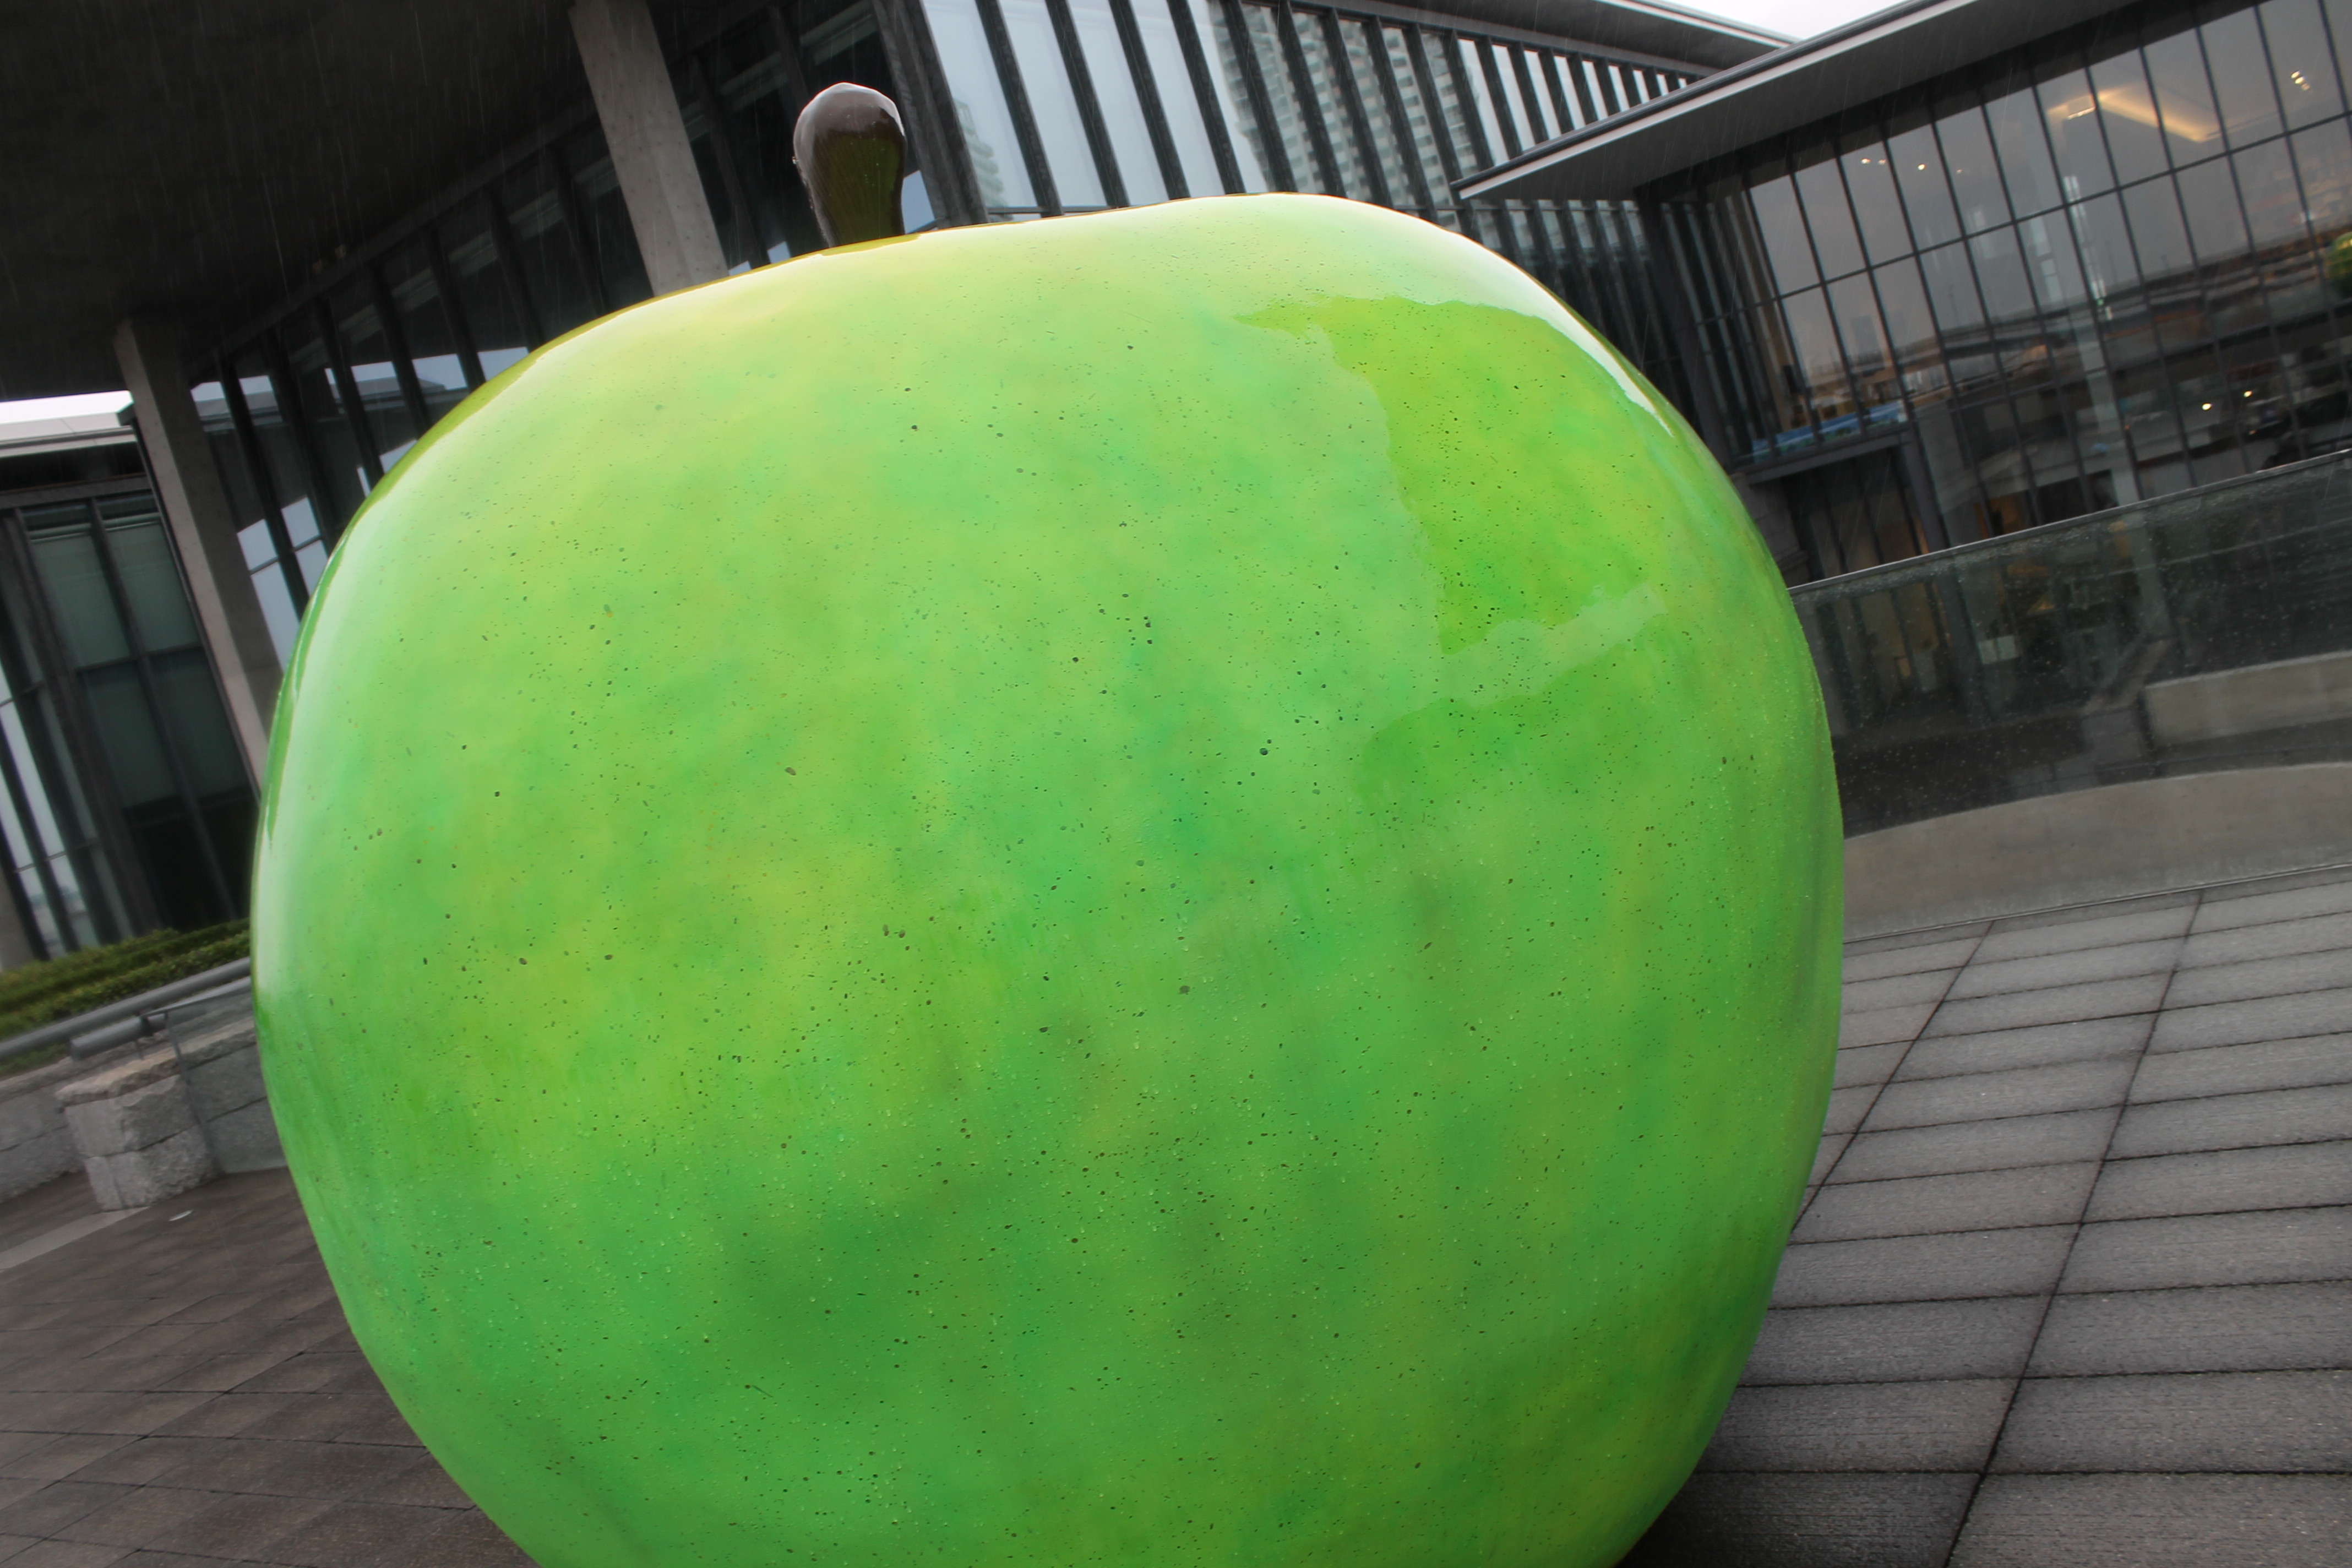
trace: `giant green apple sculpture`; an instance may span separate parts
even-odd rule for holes
[[[283,693],[258,872],[254,964],[273,1101],[318,1239],[361,1343],[422,1439],[524,1549],[546,1564],[1453,1568],[1611,1563],[1676,1490],[1722,1411],[1758,1326],[1821,1126],[1834,1037],[1840,830],[1817,685],[1784,589],[1727,482],[1669,405],[1538,284],[1477,247],[1405,216],[1325,199],[1267,195],[929,235],[830,251],[632,309],[540,351],[446,419],[373,497],[322,583]]]

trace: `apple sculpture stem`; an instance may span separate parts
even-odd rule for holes
[[[793,134],[794,160],[828,248],[904,235],[899,192],[905,166],[905,137],[896,103],[877,90],[852,83],[837,83],[814,95],[799,116]]]

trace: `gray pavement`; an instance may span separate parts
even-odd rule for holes
[[[2352,1560],[2352,870],[2334,870],[1852,943],[1838,1079],[1811,1186],[1745,1381],[1698,1470],[1628,1565],[2157,1568],[2332,1568]],[[86,1184],[70,1179],[0,1206],[0,1563],[10,1568],[300,1564],[322,1568],[470,1568],[528,1563],[419,1448],[353,1346],[288,1180],[238,1175],[95,1230]]]

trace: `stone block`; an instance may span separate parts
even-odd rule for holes
[[[184,1059],[184,1077],[190,1103],[198,1116],[208,1124],[267,1098],[258,1052],[248,1032],[243,1046],[200,1059]]]
[[[231,1173],[285,1167],[287,1163],[268,1100],[257,1100],[209,1123],[207,1129],[215,1152],[223,1171]]]
[[[1850,1132],[1855,1130],[1870,1109],[1874,1099],[1880,1091],[1879,1085],[1867,1083],[1832,1090],[1825,1112],[1824,1133],[1831,1135]]]
[[[132,1152],[87,1157],[84,1162],[99,1207],[102,1209],[136,1208],[152,1204],[208,1182],[219,1173],[202,1131],[192,1125],[185,1131]]]
[[[2352,1342],[2352,1292],[2337,1282],[2126,1291],[2101,1295],[2061,1295],[2054,1300],[2032,1348],[2031,1371],[2040,1376],[2329,1368],[2340,1363]]]
[[[1925,1031],[1931,1035],[1973,1034],[1994,1030],[2152,1012],[2164,1001],[2168,971],[2096,982],[1945,1001]]]
[[[1937,1003],[1926,1002],[1841,1016],[1838,1044],[1842,1048],[1913,1040],[1936,1013]]]
[[[2352,911],[2273,923],[2233,926],[2204,931],[2190,937],[2183,946],[2179,963],[2184,967],[2242,962],[2352,947]]]
[[[2352,1279],[2352,1208],[2322,1208],[2103,1222],[2084,1225],[2060,1284],[2061,1291],[2083,1293],[2210,1285],[2310,1282]]]
[[[2146,1044],[2158,1015],[2141,1014],[1969,1034],[1941,1035],[1919,1041],[1904,1057],[1896,1076],[1900,1081],[2137,1056]]]
[[[2063,1226],[1791,1245],[1784,1255],[1772,1298],[1774,1307],[1801,1307],[2036,1294],[2052,1289],[2064,1266],[2073,1228]]]
[[[2192,1006],[2169,1004],[2157,1023],[2147,1048],[2153,1053],[2352,1031],[2352,987]]]
[[[2352,1205],[2352,1141],[2192,1152],[2110,1161],[2104,1166],[2084,1218],[2096,1221]]]
[[[2058,952],[1990,961],[1980,955],[1962,971],[1947,994],[1953,1000],[2164,973],[2173,967],[2182,943],[2176,937],[2154,941],[2074,949]]]
[[[2132,1105],[2125,1110],[2109,1152],[2114,1158],[2352,1138],[2352,1084],[2338,1084]]]
[[[2192,1007],[2224,1002],[2242,1001],[2309,992],[2335,991],[2352,986],[2352,951],[2340,949],[2183,969],[2172,978],[2171,989],[2165,999],[2168,1007]]]
[[[77,1160],[71,1138],[61,1122],[54,1123],[46,1132],[0,1150],[0,1200],[31,1190],[73,1170]]]
[[[195,1120],[181,1079],[174,1074],[142,1082],[104,1098],[87,1098],[64,1105],[66,1121],[78,1152],[86,1160],[132,1152],[195,1127]]]
[[[2352,1469],[2352,1372],[2317,1371],[2097,1376],[2025,1380],[2018,1388],[1992,1468],[2002,1472],[2122,1471],[2323,1472]]]
[[[1973,957],[1981,963],[2178,937],[2189,931],[2196,910],[2194,904],[2181,901],[2151,908],[2137,906],[2118,910],[2112,906],[2095,906],[2086,910],[2056,912],[2000,922],[1978,946]]]
[[[1927,942],[1895,948],[1860,951],[1870,944],[1859,944],[1848,949],[1843,971],[1847,984],[1927,971],[1952,970],[1966,963],[1979,945],[1975,937]]]
[[[2113,1058],[1984,1073],[1906,1080],[1888,1085],[1874,1105],[1864,1126],[1872,1131],[2108,1107],[2121,1103],[2132,1079],[2135,1062],[2128,1058]]]
[[[1850,1470],[1973,1471],[1982,1467],[2000,1425],[2011,1384],[2005,1380],[1984,1380],[1828,1384],[1739,1388],[1699,1464],[1703,1470]]]
[[[2014,1378],[2022,1373],[2043,1310],[2042,1297],[2020,1297],[1775,1310],[1769,1313],[1741,1380],[1748,1385]]]
[[[1800,1243],[1981,1230],[2003,1226],[2071,1224],[2080,1218],[2099,1167],[2087,1161],[1984,1172],[1837,1184],[1824,1189],[1809,1206],[1791,1239]]]
[[[2268,879],[2206,891],[2191,928],[2197,933],[2250,925],[2273,923],[2352,911],[2352,878],[2339,871],[2315,875],[2294,887],[2295,879]]]
[[[2167,1474],[1992,1476],[1977,1494],[1951,1560],[1951,1568],[2338,1568],[2352,1556],[2352,1479],[2344,1477]]]
[[[1856,1134],[1830,1178],[1833,1183],[1868,1181],[2098,1159],[2105,1147],[2119,1111],[2110,1108]]]
[[[1988,928],[1988,922],[1979,921],[1895,932],[1853,941],[1845,944],[1844,951],[1848,957],[1874,954],[1981,936]]]
[[[1846,983],[1842,994],[1842,1011],[1848,1014],[1861,1014],[1898,1006],[1935,1002],[1942,998],[1958,971],[1950,969],[1899,973],[1878,979]]]
[[[1702,1473],[1693,1477],[1620,1568],[1941,1568],[1976,1483],[1972,1474],[1928,1473]]]
[[[1885,1044],[1841,1049],[1837,1054],[1833,1088],[1843,1089],[1859,1085],[1882,1083],[1892,1075],[1902,1060],[1906,1047],[1901,1041]]]
[[[2352,1081],[2352,1035],[2329,1035],[2152,1054],[2142,1062],[2129,1097],[2135,1102],[2149,1102]]]

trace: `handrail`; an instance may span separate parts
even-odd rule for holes
[[[101,1045],[84,1046],[84,1039],[113,1026],[117,1028],[151,1012],[250,974],[250,958],[241,959],[180,979],[67,1019],[58,1020],[0,1043],[0,1062],[63,1040],[73,1042],[73,1055],[79,1058],[138,1037],[136,1032]]]

